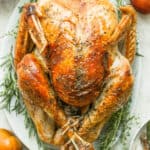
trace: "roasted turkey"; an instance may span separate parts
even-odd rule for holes
[[[115,6],[108,0],[38,0],[38,3],[29,3],[24,5],[20,20],[18,33],[16,41],[15,54],[14,62],[17,75],[18,86],[22,94],[23,99],[27,109],[37,129],[38,135],[45,142],[57,146],[61,149],[71,150],[73,149],[86,150],[90,150],[94,149],[92,144],[98,137],[102,129],[112,114],[122,107],[128,101],[133,85],[133,76],[131,66],[134,59],[136,46],[136,14],[134,9],[129,5],[121,7],[122,16],[119,22]],[[120,50],[118,46],[121,40],[123,46]]]

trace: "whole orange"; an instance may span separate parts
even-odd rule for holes
[[[9,131],[4,129],[0,129],[0,150],[21,150],[22,149],[22,145],[20,141]]]
[[[146,14],[150,13],[150,0],[131,0],[132,5],[134,6],[136,10],[142,13]]]

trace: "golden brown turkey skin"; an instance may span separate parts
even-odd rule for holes
[[[85,49],[86,52],[85,55],[82,49],[78,53],[78,49],[74,47],[70,48],[68,47],[64,48],[64,47],[60,45],[53,50],[50,57],[50,61],[52,80],[54,88],[57,93],[62,100],[67,103],[71,105],[78,106],[84,106],[89,104],[94,101],[99,94],[103,79],[104,79],[106,69],[104,64],[107,64],[107,60],[103,49],[100,44],[102,43],[98,44],[98,45],[88,48]]]
[[[112,29],[116,23],[116,18],[115,14],[112,18],[111,14],[103,18],[102,16],[110,9],[114,15],[114,11],[109,2],[106,10],[100,5],[96,5],[96,0],[90,3],[86,3],[77,1],[74,5],[74,6],[66,8],[68,6],[63,2],[63,6],[59,0],[55,2],[54,1],[46,3],[48,4],[40,8],[43,16],[46,16],[40,19],[40,21],[49,44],[48,50],[45,51],[46,55],[47,64],[48,64],[53,86],[56,92],[61,99],[63,101],[71,105],[81,107],[89,104],[96,100],[100,93],[100,89],[102,85],[102,81],[104,80],[106,74],[107,63],[108,59],[106,55],[106,51],[103,47],[103,42],[111,35]],[[110,24],[106,22],[110,17]],[[111,22],[113,22],[113,26],[110,26]],[[74,7],[77,5],[79,7]],[[47,14],[49,17],[48,19]]]

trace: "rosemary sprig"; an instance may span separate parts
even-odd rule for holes
[[[120,123],[122,119],[123,109],[120,110],[116,113],[112,115],[112,116],[105,127],[100,136],[98,140],[99,142],[99,149],[102,150],[110,150],[111,147],[116,139],[116,138],[118,134],[118,130],[120,126]]]
[[[117,139],[121,139],[120,140],[124,145],[129,134],[130,129],[129,122],[134,119],[134,116],[130,116],[130,106],[131,100],[129,100],[129,102],[121,109],[117,112],[113,114],[109,121],[108,121],[101,134],[98,140],[99,144],[99,149],[102,150],[110,150],[112,146]]]
[[[127,137],[131,136],[130,135],[131,126],[133,122],[133,121],[139,123],[137,122],[138,118],[133,115],[131,115],[130,111],[132,99],[130,98],[129,102],[124,106],[121,120],[120,129],[121,130],[120,137],[119,137],[122,144],[125,145],[127,141]]]
[[[3,81],[0,85],[2,87],[2,91],[0,91],[0,97],[2,97],[2,101],[1,102],[2,108],[4,108],[8,110],[10,112],[14,110],[15,110],[17,114],[21,113],[24,109],[22,101],[20,101],[21,96],[20,95],[19,90],[17,86],[16,78],[16,74],[14,70],[13,61],[12,51],[11,50],[10,54],[9,54],[2,58],[4,60],[2,64],[0,66],[1,67],[4,69],[5,73],[5,75]],[[13,97],[17,98],[16,99],[15,103],[13,105],[11,102]]]

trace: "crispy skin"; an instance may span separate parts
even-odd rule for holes
[[[50,59],[51,63],[51,71],[53,85],[60,98],[65,102],[71,105],[78,106],[82,107],[91,103],[98,97],[103,80],[106,74],[106,69],[103,63],[107,63],[107,60],[105,60],[105,53],[102,47],[98,45],[94,46],[96,47],[92,47],[86,50],[90,53],[86,56],[81,52],[80,54],[75,55],[71,48],[67,48],[64,50],[60,50],[63,48],[59,45],[57,49],[56,47],[56,52],[52,52]]]
[[[41,7],[41,11],[44,16],[50,16],[44,19],[41,16],[40,21],[49,44],[51,51],[47,53],[46,57],[47,59],[47,64],[49,64],[49,70],[52,77],[52,81],[54,88],[61,100],[71,105],[79,107],[85,106],[91,103],[99,96],[101,87],[106,76],[106,71],[108,68],[107,64],[108,62],[106,55],[106,50],[103,46],[103,42],[109,37],[112,32],[112,30],[117,22],[115,11],[110,3],[106,2],[108,1],[102,2],[99,6],[98,2],[94,1],[90,3],[84,3],[77,1],[74,6],[68,7],[69,5],[64,2],[56,1],[48,2],[46,6]],[[102,16],[109,10],[111,12],[106,16]],[[103,6],[107,6],[108,6],[104,9]],[[109,18],[109,23],[107,22]]]
[[[29,54],[25,56],[19,64],[17,68],[18,82],[18,84],[24,98],[24,99],[29,100],[29,101],[32,105],[36,105],[42,108],[43,110],[43,111],[47,112],[49,116],[53,118],[58,125],[61,126],[65,124],[67,120],[66,121],[66,117],[64,113],[58,105],[56,100],[54,96],[54,93],[44,72],[41,65],[39,60],[37,59],[35,55],[31,54]]]

